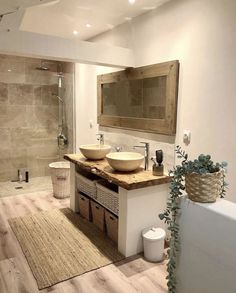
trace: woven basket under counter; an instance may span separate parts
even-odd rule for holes
[[[187,174],[185,177],[185,186],[188,197],[193,201],[205,203],[215,202],[216,200],[220,195],[222,183],[222,173],[220,172],[216,172],[214,173],[199,174],[195,173]]]
[[[119,214],[119,197],[118,192],[115,191],[110,188],[109,187],[113,186],[104,180],[99,180],[96,182],[97,192],[97,201],[99,202],[105,207],[117,215]]]
[[[76,186],[78,191],[83,193],[87,195],[92,198],[96,199],[97,198],[96,187],[96,180],[88,178],[78,173],[76,173]]]

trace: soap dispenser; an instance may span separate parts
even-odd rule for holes
[[[154,162],[153,167],[153,175],[156,176],[163,176],[164,174],[164,167],[162,163],[163,161],[163,151],[161,150],[156,150],[156,159],[152,158],[153,164]]]

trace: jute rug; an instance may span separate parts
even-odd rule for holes
[[[10,225],[16,236],[19,242],[33,274],[36,280],[39,289],[47,288],[59,282],[69,279],[73,277],[109,264],[125,258],[118,251],[113,243],[99,230],[91,223],[85,220],[77,214],[73,213],[69,208],[65,209],[56,209],[9,220]]]

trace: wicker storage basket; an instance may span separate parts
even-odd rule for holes
[[[84,176],[78,173],[76,173],[76,183],[77,189],[78,191],[83,193],[91,197],[96,199],[97,195],[96,194],[96,180],[91,179],[87,178]]]
[[[115,214],[118,215],[119,213],[119,198],[118,193],[114,191],[107,187],[109,185],[106,181],[102,180],[100,180],[96,182],[97,192],[97,201],[99,202],[105,207],[110,210]]]
[[[118,218],[111,213],[106,210],[105,211],[105,220],[107,231],[108,237],[114,241],[116,243],[118,243]]]
[[[102,231],[104,231],[105,225],[105,210],[102,206],[97,203],[93,201],[91,201],[92,219],[94,224]]]
[[[220,172],[215,172],[217,173],[197,174],[198,173],[187,174],[185,177],[185,186],[188,197],[193,201],[207,203],[216,201],[216,198],[220,196],[221,187],[222,183],[222,173]]]
[[[82,216],[88,220],[92,219],[91,218],[90,203],[90,199],[85,196],[79,193],[76,195],[79,196],[79,211]]]

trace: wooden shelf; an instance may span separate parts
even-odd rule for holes
[[[116,171],[111,168],[106,160],[98,160],[96,161],[88,160],[80,154],[68,154],[63,156],[65,159],[73,163],[81,168],[98,176],[109,181],[110,182],[119,186],[127,190],[132,190],[152,186],[169,183],[171,178],[165,175],[163,176],[153,176],[151,171],[145,171],[142,167],[132,172],[127,173],[125,172],[120,172]]]

